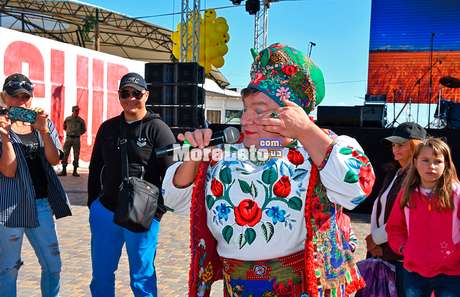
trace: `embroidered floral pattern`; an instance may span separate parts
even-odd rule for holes
[[[364,195],[356,198],[351,201],[356,204],[361,202],[365,197],[371,193],[375,178],[375,174],[367,156],[362,152],[352,148],[353,147],[345,147],[340,149],[340,154],[349,156],[347,163],[349,169],[344,177],[344,181],[348,183],[354,183],[359,182],[360,186],[364,193]]]
[[[227,244],[236,244],[241,249],[252,244],[259,238],[268,242],[272,241],[277,232],[281,232],[281,228],[287,231],[293,230],[298,223],[299,217],[302,213],[305,200],[306,188],[305,184],[308,177],[310,163],[305,162],[306,156],[300,151],[298,142],[292,142],[282,153],[284,157],[280,159],[271,159],[261,164],[247,163],[260,168],[257,178],[246,179],[252,172],[246,163],[238,161],[224,161],[209,169],[207,176],[209,183],[206,197],[206,205],[212,216],[212,220]],[[357,204],[363,200],[372,188],[373,180],[373,171],[366,156],[361,152],[350,147],[341,147],[338,153],[343,156],[340,161],[346,173],[342,178],[348,183],[357,183],[362,190],[359,197],[350,198],[351,203]],[[330,230],[330,217],[331,209],[321,202],[321,199],[327,200],[326,193],[318,192],[312,202],[312,209],[315,214],[314,219],[315,224],[321,231]],[[332,153],[334,145],[331,145],[327,155]]]
[[[302,154],[295,148],[290,148],[288,153],[287,157],[290,162],[297,167],[298,166],[304,163],[304,158]]]
[[[291,95],[290,90],[284,87],[279,87],[276,92],[276,96],[280,98],[280,100],[289,100],[289,99]]]
[[[274,185],[273,192],[276,196],[284,198],[288,196],[290,194],[291,190],[291,185],[290,180],[288,176],[282,176]]]
[[[238,225],[243,226],[248,226],[252,227],[257,224],[260,220],[262,215],[262,210],[257,204],[257,203],[250,199],[246,199],[241,201],[239,205],[234,209],[235,215],[235,219]]]
[[[270,97],[281,105],[283,99],[287,99],[296,103],[309,112],[323,99],[325,91],[324,88],[324,79],[321,71],[310,59],[307,55],[295,49],[279,44],[274,44],[263,50],[255,57],[251,69],[251,81],[249,85],[256,88]]]

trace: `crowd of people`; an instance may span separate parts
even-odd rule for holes
[[[308,114],[324,99],[325,88],[322,71],[303,52],[281,44],[274,44],[254,55],[249,85],[242,92],[244,111],[241,118],[241,141],[231,145],[231,151],[238,152],[253,147],[264,150],[261,140],[275,140],[280,143],[276,157],[263,160],[243,158],[237,153],[205,161],[186,158],[177,162],[170,156],[158,157],[154,150],[177,142],[168,126],[157,115],[147,111],[148,88],[143,76],[129,72],[121,78],[118,91],[121,114],[102,123],[96,136],[89,167],[88,184],[89,223],[91,232],[92,281],[89,285],[92,296],[115,296],[115,274],[124,244],[127,251],[133,296],[158,296],[155,260],[161,218],[166,211],[190,214],[190,263],[188,296],[199,297],[209,296],[213,282],[223,279],[225,296],[279,297],[350,296],[366,287],[368,280],[361,276],[353,253],[357,243],[344,209],[353,209],[371,194],[375,179],[373,168],[363,149],[355,139],[318,127]],[[451,297],[460,296],[460,186],[449,147],[444,140],[427,136],[427,132],[417,123],[408,122],[399,125],[385,141],[391,145],[395,163],[387,168],[387,174],[373,206],[370,233],[365,240],[369,258],[381,259],[393,267],[398,296],[422,296]],[[21,264],[21,245],[25,233],[36,254],[42,269],[41,284],[42,296],[59,296],[61,264],[59,243],[54,220],[71,215],[70,203],[53,167],[62,161],[63,169],[60,175],[65,175],[70,148],[74,151],[74,176],[78,176],[79,138],[86,131],[85,122],[78,116],[79,106],[72,107],[73,114],[64,121],[66,139],[62,150],[56,128],[43,109],[32,109],[33,83],[23,74],[12,74],[5,79],[1,95],[5,108],[18,107],[35,111],[36,118],[30,122],[10,119],[7,113],[0,116],[0,297],[16,297],[17,277]],[[195,149],[204,149],[210,145],[212,133],[211,129],[198,129],[178,135],[177,139]],[[139,209],[153,212],[146,227],[140,223],[146,213],[137,214]],[[145,197],[154,197],[153,203],[140,201]],[[129,219],[129,225],[119,218]]]

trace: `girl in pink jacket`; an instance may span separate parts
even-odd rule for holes
[[[395,252],[404,256],[404,267],[403,278],[405,297],[429,297],[433,291],[437,297],[460,297],[460,186],[452,159],[450,150],[447,144],[438,138],[428,138],[416,148],[410,168],[386,226],[390,246]]]

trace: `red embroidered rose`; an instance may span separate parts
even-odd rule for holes
[[[257,74],[256,72],[256,75],[252,83],[256,85],[257,85],[261,82],[260,81],[267,79],[266,78],[262,73],[258,72]]]
[[[260,220],[262,215],[262,210],[257,204],[257,203],[250,199],[246,199],[241,201],[239,205],[234,209],[236,223],[241,226],[247,225],[252,227],[257,224]]]
[[[273,192],[276,196],[281,197],[286,197],[290,194],[291,190],[291,184],[288,176],[282,176],[274,185]]]
[[[222,196],[223,192],[223,186],[221,182],[220,182],[215,178],[213,178],[211,182],[211,191],[214,196],[218,197]]]
[[[290,148],[288,153],[287,157],[290,162],[296,166],[300,165],[304,163],[304,158],[302,154],[296,149],[294,148]]]
[[[352,154],[352,156],[359,160],[364,164],[368,164],[368,162],[369,162],[367,157],[358,153],[357,151],[353,151]]]
[[[297,71],[297,67],[296,67],[293,65],[285,65],[283,66],[282,67],[282,72],[289,76],[294,75]]]
[[[289,279],[286,285],[282,282],[278,283],[279,284],[275,283],[273,285],[274,292],[276,296],[283,297],[289,297],[294,296],[293,285],[293,281],[290,279]]]
[[[366,196],[370,194],[375,180],[375,176],[371,166],[369,165],[367,166],[363,166],[360,168],[359,177],[359,181],[361,188]]]

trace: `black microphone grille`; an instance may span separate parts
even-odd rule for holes
[[[239,140],[240,136],[240,134],[239,130],[235,127],[228,127],[223,130],[223,131],[225,142],[231,144],[235,143]]]

